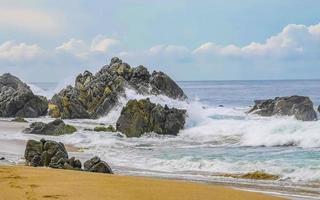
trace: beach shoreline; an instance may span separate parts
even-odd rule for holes
[[[0,181],[1,193],[0,197],[4,199],[25,199],[26,197],[30,199],[114,199],[112,200],[136,199],[202,199],[200,200],[211,199],[223,200],[232,199],[243,200],[247,199],[258,200],[280,200],[286,198],[277,197],[260,193],[244,191],[224,186],[187,181],[162,179],[156,178],[103,174],[45,168],[37,168],[22,166],[6,166],[2,165],[0,168]]]

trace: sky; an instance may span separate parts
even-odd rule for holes
[[[71,78],[85,70],[96,71],[102,66],[109,63],[111,58],[116,56],[133,66],[143,65],[152,70],[160,70],[170,75],[176,80],[249,80],[282,79],[320,79],[320,1],[316,0],[211,0],[115,0],[0,0],[0,73],[10,72],[29,82],[62,82]]]

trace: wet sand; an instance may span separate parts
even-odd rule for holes
[[[21,166],[0,166],[0,200],[13,199],[17,200],[34,199],[52,199],[85,200],[91,199],[100,200],[104,200],[108,199],[113,200],[186,200],[250,200],[279,200],[284,198],[270,196],[258,193],[242,191],[221,186],[212,185],[182,181],[166,180],[151,178],[113,175],[83,172],[67,170],[61,170],[45,168],[37,168]]]

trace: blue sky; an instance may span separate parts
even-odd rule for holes
[[[0,72],[10,72],[19,76],[28,81],[63,81],[87,69],[95,71],[109,59],[113,56],[118,56],[133,66],[142,64],[153,70],[162,70],[178,80],[219,80],[250,79],[298,79],[319,78],[320,72],[320,1],[314,0],[271,0],[267,1],[259,0],[204,0],[200,1],[186,0],[164,0],[160,1],[152,0],[120,0],[116,1],[80,0],[0,0]]]

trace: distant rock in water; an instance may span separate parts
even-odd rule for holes
[[[0,78],[0,117],[25,117],[29,118],[41,116],[46,114],[48,109],[48,103],[46,98],[41,96],[34,95],[28,85],[24,83],[16,77],[8,73],[1,75]]]
[[[317,111],[318,109],[319,114],[320,112],[320,105],[319,105]]]
[[[143,134],[149,132],[154,132],[158,134],[169,135],[177,135],[180,130],[184,128],[186,114],[186,110],[182,110],[174,108],[169,108],[166,106],[157,105],[153,103],[148,99],[144,99],[140,100],[129,100],[126,106],[122,109],[121,114],[117,121],[116,125],[117,131],[124,133],[128,137],[139,137]]]
[[[56,136],[66,134],[71,134],[77,131],[77,129],[73,126],[65,124],[61,119],[57,119],[47,124],[42,122],[35,122],[30,125],[30,127],[25,129],[24,132],[25,133],[36,134],[47,135],[51,135]]]
[[[15,122],[27,123],[28,121],[21,117],[16,117],[10,121]]]
[[[119,96],[123,94],[126,87],[133,89],[142,94],[166,95],[167,96],[174,99],[185,99],[187,98],[182,89],[167,75],[162,72],[158,72],[154,71],[151,75],[149,72],[144,66],[139,66],[135,68],[130,67],[130,65],[115,57],[111,59],[111,63],[105,66],[94,75],[91,72],[87,71],[77,76],[74,87],[68,86],[57,94],[54,95],[49,104],[50,111],[49,112],[50,116],[57,118],[57,117],[66,118],[95,118],[107,114],[118,102]]]
[[[274,99],[260,100],[256,100],[255,103],[254,107],[247,113],[251,113],[256,114],[263,116],[272,116],[276,115],[287,116],[295,116],[296,119],[304,121],[313,121],[317,120],[317,115],[313,107],[313,104],[309,97],[299,96],[292,96],[288,97],[277,97]]]

